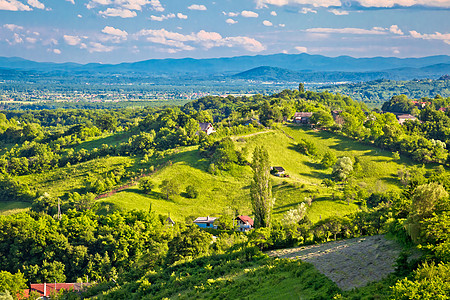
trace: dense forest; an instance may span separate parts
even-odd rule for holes
[[[243,269],[255,277],[241,286],[252,294],[251,286],[262,284],[260,279],[280,272],[286,278],[301,278],[305,284],[302,292],[312,299],[368,298],[373,288],[377,297],[397,299],[445,299],[450,292],[449,253],[450,173],[446,170],[450,163],[448,148],[450,141],[450,99],[437,95],[414,102],[406,96],[393,96],[383,106],[383,111],[370,109],[363,103],[340,94],[306,91],[301,83],[298,90],[285,90],[277,94],[234,97],[207,96],[179,106],[101,109],[4,110],[0,115],[0,201],[30,203],[29,211],[0,216],[0,290],[14,298],[31,283],[88,281],[97,283],[80,295],[68,292],[58,295],[62,299],[94,298],[103,299],[183,298],[215,298],[214,289],[231,296],[240,288],[233,276]],[[318,145],[306,138],[296,141],[293,150],[313,160],[316,168],[329,169],[331,174],[321,182],[327,189],[335,185],[344,200],[360,207],[357,211],[345,215],[325,217],[313,223],[306,212],[314,198],[305,199],[288,208],[282,219],[272,218],[272,187],[266,145],[250,149],[235,146],[240,137],[275,130],[283,131],[296,112],[312,112],[308,126],[312,133],[323,132],[349,139],[353,142],[391,151],[395,161],[406,156],[417,165],[399,170],[398,176],[401,186],[396,190],[380,190],[371,192],[355,182],[355,178],[364,176],[361,171],[363,162],[348,156],[337,157],[332,151],[321,154]],[[172,226],[164,212],[154,210],[151,205],[145,210],[122,210],[100,204],[99,196],[138,181],[141,193],[152,194],[156,188],[151,175],[156,169],[172,165],[173,156],[184,149],[197,152],[206,167],[204,172],[217,176],[250,167],[251,179],[249,190],[256,227],[249,233],[233,232],[234,212],[223,213],[217,230],[200,230],[189,218]],[[264,254],[265,250],[312,244],[378,234],[389,234],[407,249],[419,247],[422,255],[413,259],[405,252],[398,258],[395,273],[376,285],[343,292],[333,282],[317,273],[306,263],[270,258]],[[74,182],[75,172],[87,164],[122,158],[133,160],[134,164],[120,164],[104,171],[88,169],[80,183],[61,193],[31,183],[39,176],[58,170],[65,180]],[[165,180],[159,188],[168,202],[177,193],[192,201],[198,196],[197,187],[192,186],[184,193],[176,187],[181,183]],[[399,113],[412,113],[417,119],[400,124],[395,116]],[[216,133],[208,135],[200,130],[200,123],[213,123]],[[213,280],[221,276],[229,279]]]
[[[393,96],[402,94],[411,99],[432,98],[439,94],[440,95],[445,98],[450,96],[450,80],[448,75],[444,75],[437,79],[418,79],[406,81],[400,81],[385,79],[364,82],[340,84],[336,85],[328,85],[315,88],[317,92],[326,91],[347,95],[358,101],[362,101],[371,107],[381,107],[382,104]]]

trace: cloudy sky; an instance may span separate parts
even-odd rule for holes
[[[304,52],[329,56],[349,55],[356,57],[388,56],[405,57],[417,57],[444,54],[450,55],[450,0],[218,0],[214,1],[178,0],[0,0],[0,56],[17,56],[37,61],[72,62],[86,63],[91,62],[113,63],[138,61],[155,58],[176,58],[187,57],[202,58],[281,53],[295,54]]]

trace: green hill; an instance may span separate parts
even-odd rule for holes
[[[197,146],[178,148],[177,153],[170,154],[162,158],[154,158],[144,163],[140,157],[106,157],[40,174],[20,176],[19,181],[27,184],[35,191],[48,191],[54,196],[62,197],[66,193],[75,192],[92,176],[112,172],[120,168],[132,171],[149,169],[153,166],[163,166],[150,176],[156,187],[150,194],[144,194],[137,184],[120,191],[109,197],[98,200],[101,207],[129,210],[134,209],[146,210],[150,208],[159,214],[165,215],[170,214],[177,222],[199,216],[219,216],[225,209],[232,208],[243,214],[251,214],[252,210],[250,200],[249,190],[252,174],[250,166],[236,166],[229,171],[222,171],[216,175],[208,173],[208,160],[200,156]],[[275,219],[281,219],[283,213],[310,198],[314,200],[308,210],[309,218],[314,221],[334,215],[344,215],[359,209],[358,205],[341,200],[342,194],[340,187],[328,188],[321,184],[322,180],[330,177],[331,168],[323,169],[319,162],[321,156],[327,151],[333,151],[337,157],[345,156],[358,159],[360,166],[356,183],[371,192],[378,192],[399,189],[400,183],[397,177],[397,170],[406,165],[413,165],[407,157],[395,162],[391,153],[362,143],[324,131],[316,131],[297,126],[283,126],[283,128],[246,136],[235,136],[233,139],[237,148],[247,147],[250,151],[247,159],[251,160],[251,152],[258,145],[264,145],[268,150],[272,166],[283,166],[290,178],[281,178],[273,176],[273,193],[275,200],[274,215]],[[315,144],[318,150],[318,158],[303,155],[294,149],[295,144],[304,137]],[[177,181],[180,193],[167,201],[158,186],[166,179],[173,179]],[[200,193],[197,199],[186,198],[184,192],[188,185],[195,185]]]

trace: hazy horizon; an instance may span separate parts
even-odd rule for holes
[[[450,9],[450,0],[427,1],[423,0],[381,0],[377,1],[361,0],[232,0],[219,2],[171,0],[67,0],[63,1],[37,0],[0,0],[0,57],[19,57],[34,61],[49,62],[101,63],[113,64],[154,59],[177,58],[217,58],[249,55],[292,54],[304,53],[335,57],[344,55],[354,57],[396,57],[403,58],[450,54],[450,21],[448,17]]]

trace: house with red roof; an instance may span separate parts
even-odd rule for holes
[[[23,294],[25,297],[31,294],[32,292],[40,294],[41,299],[50,299],[51,296],[57,293],[62,290],[66,290],[66,291],[70,290],[79,292],[84,288],[86,288],[92,284],[89,283],[40,283],[36,284],[31,284],[29,290],[24,290]]]
[[[242,232],[246,232],[252,230],[254,225],[254,223],[253,219],[248,216],[244,215],[243,215],[236,217],[238,229],[237,230]]]

